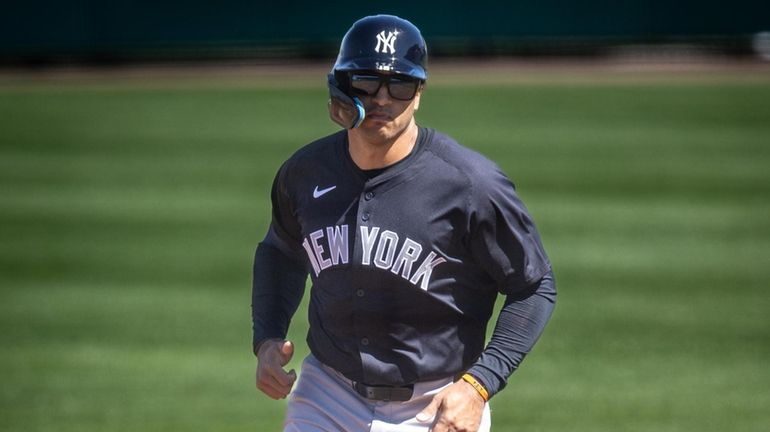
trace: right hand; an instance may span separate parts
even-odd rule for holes
[[[283,368],[290,360],[293,356],[294,348],[292,342],[283,340],[272,339],[264,341],[259,347],[257,354],[256,387],[272,399],[283,399],[288,395],[297,377],[296,373],[293,369],[287,372]]]

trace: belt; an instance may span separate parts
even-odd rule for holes
[[[379,401],[385,401],[402,402],[410,400],[415,394],[419,397],[428,391],[432,391],[448,385],[457,380],[457,379],[448,378],[421,382],[404,386],[374,386],[365,384],[351,380],[333,368],[322,363],[311,354],[306,360],[313,363],[323,370],[328,374],[346,385],[350,385],[355,392],[364,398]]]
[[[352,382],[353,387],[359,395],[368,399],[382,401],[407,401],[411,399],[414,389],[414,385],[396,387],[390,386],[371,386],[356,382]]]

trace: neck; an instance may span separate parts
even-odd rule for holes
[[[360,169],[365,170],[383,168],[396,163],[408,156],[411,152],[416,142],[418,134],[418,128],[413,118],[409,125],[399,134],[391,139],[382,140],[370,139],[364,135],[358,130],[352,130],[348,131],[349,146],[349,152],[353,161]]]

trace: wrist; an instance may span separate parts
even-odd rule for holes
[[[462,374],[462,380],[466,382],[472,386],[479,394],[486,403],[489,399],[489,393],[485,386],[481,383],[472,375],[468,373]]]
[[[282,339],[280,338],[266,338],[261,340],[254,345],[253,351],[256,357],[259,358],[260,350],[264,347],[267,342],[274,341],[282,341]]]

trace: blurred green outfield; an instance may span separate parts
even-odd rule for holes
[[[326,117],[323,82],[286,85],[279,80],[243,80],[225,85],[214,77],[177,83],[126,83],[117,78],[98,83],[0,82],[0,431],[278,431],[286,403],[271,401],[254,390],[254,361],[250,352],[250,270],[252,254],[268,223],[269,185],[279,164],[302,144],[336,129]],[[495,431],[766,431],[770,419],[770,78],[747,80],[738,75],[691,80],[682,72],[652,80],[551,80],[546,78],[466,85],[467,79],[437,81],[428,88],[418,115],[419,122],[446,132],[497,161],[516,183],[539,226],[557,274],[559,297],[556,313],[535,351],[492,403]],[[298,345],[295,368],[304,354],[305,315],[301,308],[291,332]]]

